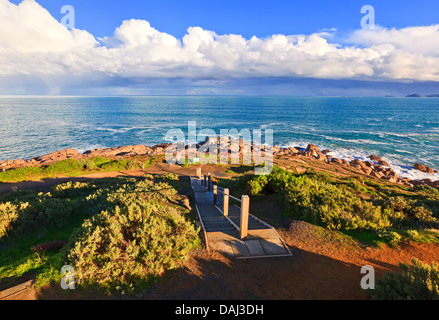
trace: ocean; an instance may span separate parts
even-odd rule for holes
[[[383,157],[400,176],[416,179],[429,178],[439,181],[439,173],[429,175],[413,169],[413,163],[418,162],[439,170],[439,98],[347,97],[262,97],[206,96],[98,97],[44,97],[24,96],[16,97],[2,96],[0,100],[0,161],[31,158],[66,148],[74,148],[81,152],[96,148],[104,148],[140,144],[151,145],[165,142],[164,137],[169,129],[181,129],[187,133],[188,121],[196,121],[197,129],[213,129],[218,135],[221,129],[274,129],[274,145],[304,147],[311,142],[323,149],[331,149],[333,157],[366,159],[373,154]]]

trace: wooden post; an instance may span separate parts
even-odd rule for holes
[[[217,190],[217,185],[213,185],[213,205],[216,205],[217,201],[217,192],[218,188]]]
[[[223,214],[224,216],[228,216],[229,206],[229,189],[225,188],[224,190],[223,207]]]
[[[242,195],[241,200],[241,210],[240,229],[240,238],[243,239],[247,237],[248,233],[249,210],[249,197],[246,195]]]
[[[201,172],[201,168],[197,168],[196,171],[197,176],[200,180],[202,177]]]
[[[207,176],[206,175],[202,176],[204,177],[203,182],[203,186],[206,187],[207,185]]]
[[[208,173],[208,181],[207,181],[208,183],[207,188],[208,186],[208,191],[211,191],[211,175],[212,174]]]

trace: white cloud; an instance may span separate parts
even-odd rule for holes
[[[434,25],[430,26],[424,26],[408,27],[400,29],[393,28],[389,29],[377,26],[372,30],[359,29],[354,32],[349,36],[347,41],[354,44],[367,46],[367,47],[379,45],[391,45],[395,49],[415,54],[426,55],[439,56],[439,25]]]
[[[55,85],[59,87],[70,84],[97,82],[100,86],[113,79],[128,79],[139,82],[149,79],[229,79],[282,77],[293,78],[344,79],[390,81],[400,80],[421,81],[439,81],[439,26],[411,27],[397,30],[378,27],[374,30],[357,30],[341,43],[332,43],[335,30],[307,35],[275,35],[263,39],[255,37],[246,39],[239,35],[218,35],[214,32],[191,26],[183,38],[179,39],[154,29],[147,20],[125,20],[112,36],[98,39],[84,30],[68,30],[52,17],[50,13],[33,0],[25,0],[19,5],[12,4],[7,0],[0,0],[0,85],[6,86],[12,77],[16,86],[20,77],[26,78],[22,86],[28,85],[29,75],[44,80],[48,87]]]

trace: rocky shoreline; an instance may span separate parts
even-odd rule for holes
[[[282,148],[277,146],[273,146],[273,153],[274,157],[292,158],[305,158],[321,161],[330,164],[352,167],[361,173],[369,176],[395,183],[412,187],[415,185],[428,185],[439,189],[439,180],[435,181],[430,179],[414,180],[408,178],[400,177],[390,166],[390,165],[379,156],[375,155],[369,156],[369,161],[363,161],[359,159],[347,160],[333,157],[330,150],[321,150],[315,145],[309,144],[306,149],[295,147]],[[0,171],[8,170],[31,166],[46,166],[52,163],[68,159],[79,159],[97,157],[121,157],[144,156],[156,156],[163,155],[170,143],[163,143],[152,146],[142,145],[132,145],[120,147],[92,149],[81,153],[74,149],[69,148],[51,153],[24,161],[23,159],[14,160],[0,161]],[[414,169],[431,174],[437,173],[438,171],[421,164],[415,162]],[[255,151],[256,146],[248,142],[245,142],[239,139],[239,149],[240,153],[245,147]],[[220,145],[215,139],[209,138],[197,145],[197,149],[205,145],[217,144],[219,149]],[[229,144],[229,151],[238,151],[238,143],[234,146]],[[264,145],[258,146],[261,150],[265,149]]]

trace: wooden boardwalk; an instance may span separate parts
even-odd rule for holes
[[[244,239],[240,239],[240,234],[237,229],[240,224],[240,208],[233,205],[229,205],[228,220],[213,204],[213,191],[209,191],[202,185],[201,180],[195,177],[191,177],[191,184],[194,191],[197,210],[202,226],[205,237],[206,244],[209,249],[215,250],[237,258],[259,258],[268,257],[291,256],[291,252],[287,248],[274,228],[250,214],[248,226],[248,236]],[[218,197],[219,202],[221,203],[221,197]]]

